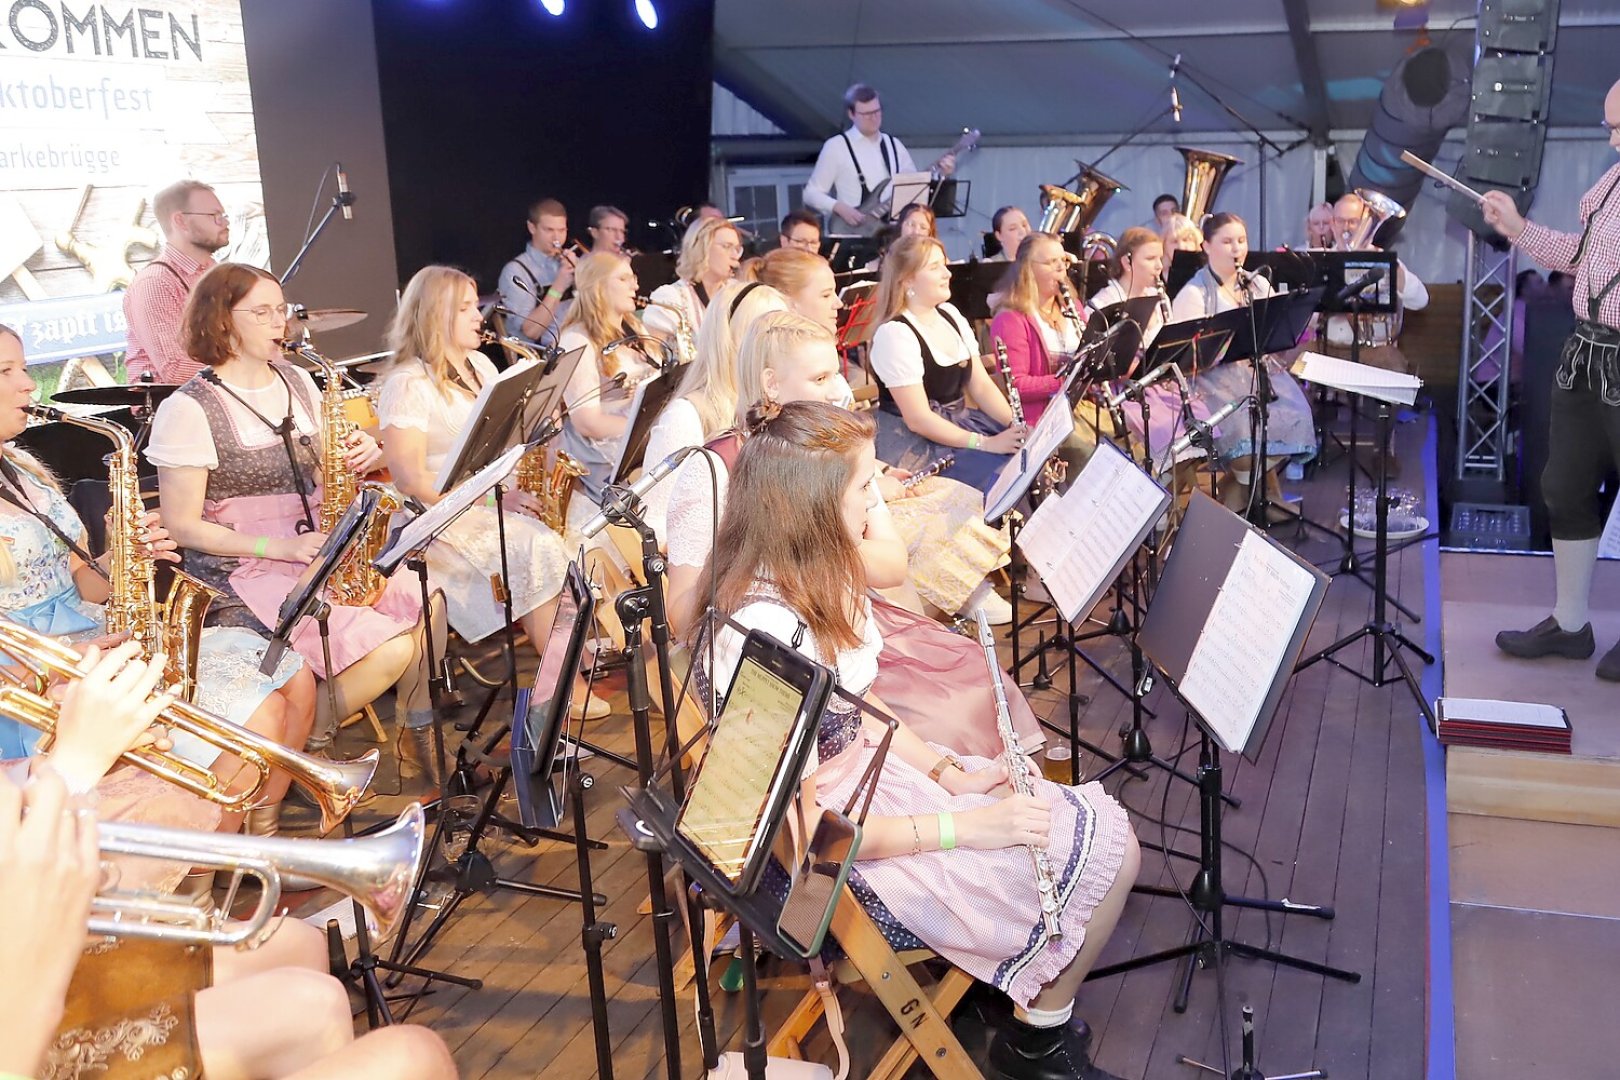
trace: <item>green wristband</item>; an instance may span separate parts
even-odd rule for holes
[[[545,294],[546,297],[553,300],[561,300],[563,294],[554,287],[548,287]]]
[[[252,554],[256,557],[263,558],[267,556],[269,537],[263,536],[256,539]]]
[[[939,849],[945,851],[954,850],[957,844],[954,826],[954,815],[946,812],[937,813],[939,844]]]
[[[492,491],[486,498],[486,506],[490,508],[495,508],[497,504],[497,497],[496,493]]]
[[[969,450],[977,450],[980,444],[980,437],[978,433],[974,432],[970,432],[967,437],[967,440],[965,448]]]

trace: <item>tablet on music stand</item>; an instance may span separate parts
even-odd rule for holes
[[[540,661],[532,686],[520,689],[515,715],[521,719],[512,727],[511,758],[521,822],[528,828],[554,829],[563,819],[565,785],[559,786],[553,777],[571,703],[574,678],[579,672],[594,613],[594,596],[579,562],[569,562],[551,628],[540,650]]]
[[[653,427],[662,411],[677,391],[682,369],[676,369],[639,382],[635,389],[629,414],[630,419],[613,474],[613,483],[624,483],[630,475],[642,466],[645,450]]]

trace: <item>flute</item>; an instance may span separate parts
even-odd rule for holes
[[[996,708],[997,727],[1004,746],[1004,757],[1011,787],[1017,794],[1030,795],[1034,793],[1033,772],[1029,759],[1023,752],[1011,721],[1001,669],[997,658],[993,634],[985,614],[979,610],[975,614],[980,645],[984,650],[989,670]],[[1026,846],[1029,852],[1039,893],[1039,900],[1046,941],[1062,937],[1062,930],[1059,920],[1053,873],[1049,859],[1044,849]]]

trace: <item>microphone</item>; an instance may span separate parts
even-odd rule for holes
[[[1212,438],[1213,429],[1245,405],[1249,399],[1241,398],[1222,406],[1206,421],[1194,421],[1186,432],[1175,440],[1169,447],[1156,470],[1156,476],[1162,476],[1172,468],[1176,460],[1182,453],[1196,445],[1202,445],[1208,452]]]
[[[1364,290],[1382,280],[1385,275],[1385,270],[1382,266],[1371,268],[1355,280],[1343,288],[1336,298],[1336,302],[1342,304],[1348,302]]]
[[[1181,53],[1176,53],[1170,68],[1170,80],[1171,108],[1174,122],[1178,124],[1182,122],[1182,107],[1176,82],[1176,77],[1179,71],[1182,58]]]
[[[692,446],[677,450],[649,469],[630,486],[618,485],[609,485],[604,494],[602,510],[587,521],[580,530],[583,538],[588,539],[598,534],[610,523],[610,518],[623,516],[655,486],[675,471],[688,456],[701,450],[702,446]]]
[[[351,193],[346,172],[340,163],[336,163],[336,176],[338,191],[338,202],[345,220],[353,220],[353,205],[355,198]]]
[[[532,298],[538,299],[534,289],[518,275],[514,273],[509,279],[512,284],[516,285],[519,290]]]
[[[1124,389],[1118,392],[1110,401],[1110,408],[1128,399],[1139,398],[1142,392],[1154,383],[1173,374],[1179,374],[1179,369],[1174,362],[1167,362],[1160,365],[1138,380],[1128,381]]]

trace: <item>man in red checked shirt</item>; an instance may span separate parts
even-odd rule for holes
[[[1603,526],[1599,489],[1620,458],[1620,166],[1610,167],[1580,202],[1581,233],[1561,233],[1523,219],[1511,198],[1500,192],[1486,192],[1482,209],[1485,220],[1520,250],[1551,271],[1575,272],[1573,302],[1576,325],[1561,351],[1551,398],[1548,457],[1542,480],[1555,558],[1556,602],[1552,615],[1527,631],[1501,631],[1495,641],[1504,652],[1526,658],[1554,656],[1585,660],[1595,652],[1595,640],[1588,614],[1588,599]],[[1611,147],[1620,150],[1620,85],[1618,81],[1606,95],[1604,125]],[[1598,661],[1597,677],[1620,682],[1620,645],[1615,645]]]
[[[154,214],[166,240],[161,253],[134,277],[124,295],[123,308],[128,326],[126,368],[131,382],[148,373],[158,383],[183,383],[205,366],[188,358],[181,343],[181,318],[187,300],[196,281],[215,264],[212,256],[229,242],[229,219],[213,189],[198,180],[182,180],[163,189],[154,199]]]

